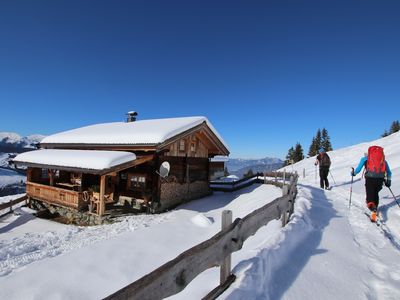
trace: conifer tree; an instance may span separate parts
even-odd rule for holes
[[[304,159],[304,156],[302,147],[300,143],[297,143],[294,150],[293,156],[293,160],[294,162],[298,162]]]
[[[230,175],[230,174],[227,167],[225,165],[224,172],[224,176],[226,177]]]
[[[322,130],[318,129],[316,135],[313,137],[312,142],[309,149],[308,156],[311,157],[317,155],[319,152],[320,147],[321,149],[322,143],[322,138],[321,131]]]
[[[394,133],[399,131],[400,129],[399,121],[393,121],[391,126],[390,129],[390,134]]]
[[[242,176],[245,178],[253,176],[254,174],[252,169],[250,169]]]
[[[308,156],[311,157],[315,155],[316,155],[317,150],[316,146],[316,142],[315,137],[313,137],[310,147],[309,146]]]
[[[325,129],[327,128],[323,128],[322,130],[321,139],[321,148],[323,148],[325,152],[333,150],[332,147],[330,140],[330,138],[327,130]]]
[[[318,129],[315,137],[316,149],[316,153],[314,154],[318,154],[319,150],[320,149],[322,145],[322,140],[321,131],[322,130]]]
[[[388,131],[386,129],[383,134],[382,133],[381,137],[385,137],[389,135]]]
[[[284,166],[286,166],[290,165],[292,160],[293,160],[294,154],[294,148],[292,147],[288,150],[288,154],[287,154],[284,162]]]

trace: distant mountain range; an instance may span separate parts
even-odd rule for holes
[[[20,153],[28,151],[36,148],[35,145],[41,141],[45,136],[37,134],[35,135],[30,135],[22,138],[19,134],[10,132],[0,132],[0,152],[5,153]]]
[[[271,171],[278,169],[282,167],[284,162],[278,158],[271,158],[267,157],[260,159],[249,159],[233,158],[229,158],[229,160],[226,164],[228,171],[231,175],[236,175],[240,178],[251,169],[254,172],[252,173]]]

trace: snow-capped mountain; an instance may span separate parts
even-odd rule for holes
[[[35,145],[41,141],[45,136],[37,134],[24,137],[21,137],[19,134],[11,132],[0,132],[0,152],[7,153],[19,153],[27,151],[33,149],[35,149]]]
[[[260,159],[251,159],[233,158],[229,158],[229,160],[226,164],[230,174],[238,175],[236,176],[241,177],[251,169],[254,173],[258,172],[262,172],[275,170],[280,168],[283,164],[282,160],[278,158],[271,158],[268,157]]]
[[[39,134],[22,137],[19,134],[11,132],[0,132],[0,196],[9,195],[17,193],[22,193],[25,189],[25,179],[24,170],[16,169],[14,165],[10,165],[9,161],[19,153],[33,150],[36,148],[36,144],[40,142],[45,136]]]

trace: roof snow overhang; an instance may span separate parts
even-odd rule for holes
[[[24,166],[36,168],[51,169],[100,175],[104,175],[113,172],[117,172],[143,163],[152,159],[153,159],[153,155],[137,157],[134,153],[129,152],[115,151],[83,150],[49,149],[39,150],[31,151],[20,154],[12,160],[14,163],[20,166]]]

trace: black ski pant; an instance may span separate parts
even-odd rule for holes
[[[382,189],[384,180],[383,178],[379,178],[367,177],[366,175],[365,179],[366,197],[366,201],[367,205],[371,202],[375,204],[375,208],[377,208],[379,204],[379,191]],[[372,210],[374,209],[374,207],[367,206]]]
[[[320,187],[324,189],[324,188],[328,188],[329,186],[328,176],[329,172],[329,167],[321,167],[319,168],[320,182]]]

